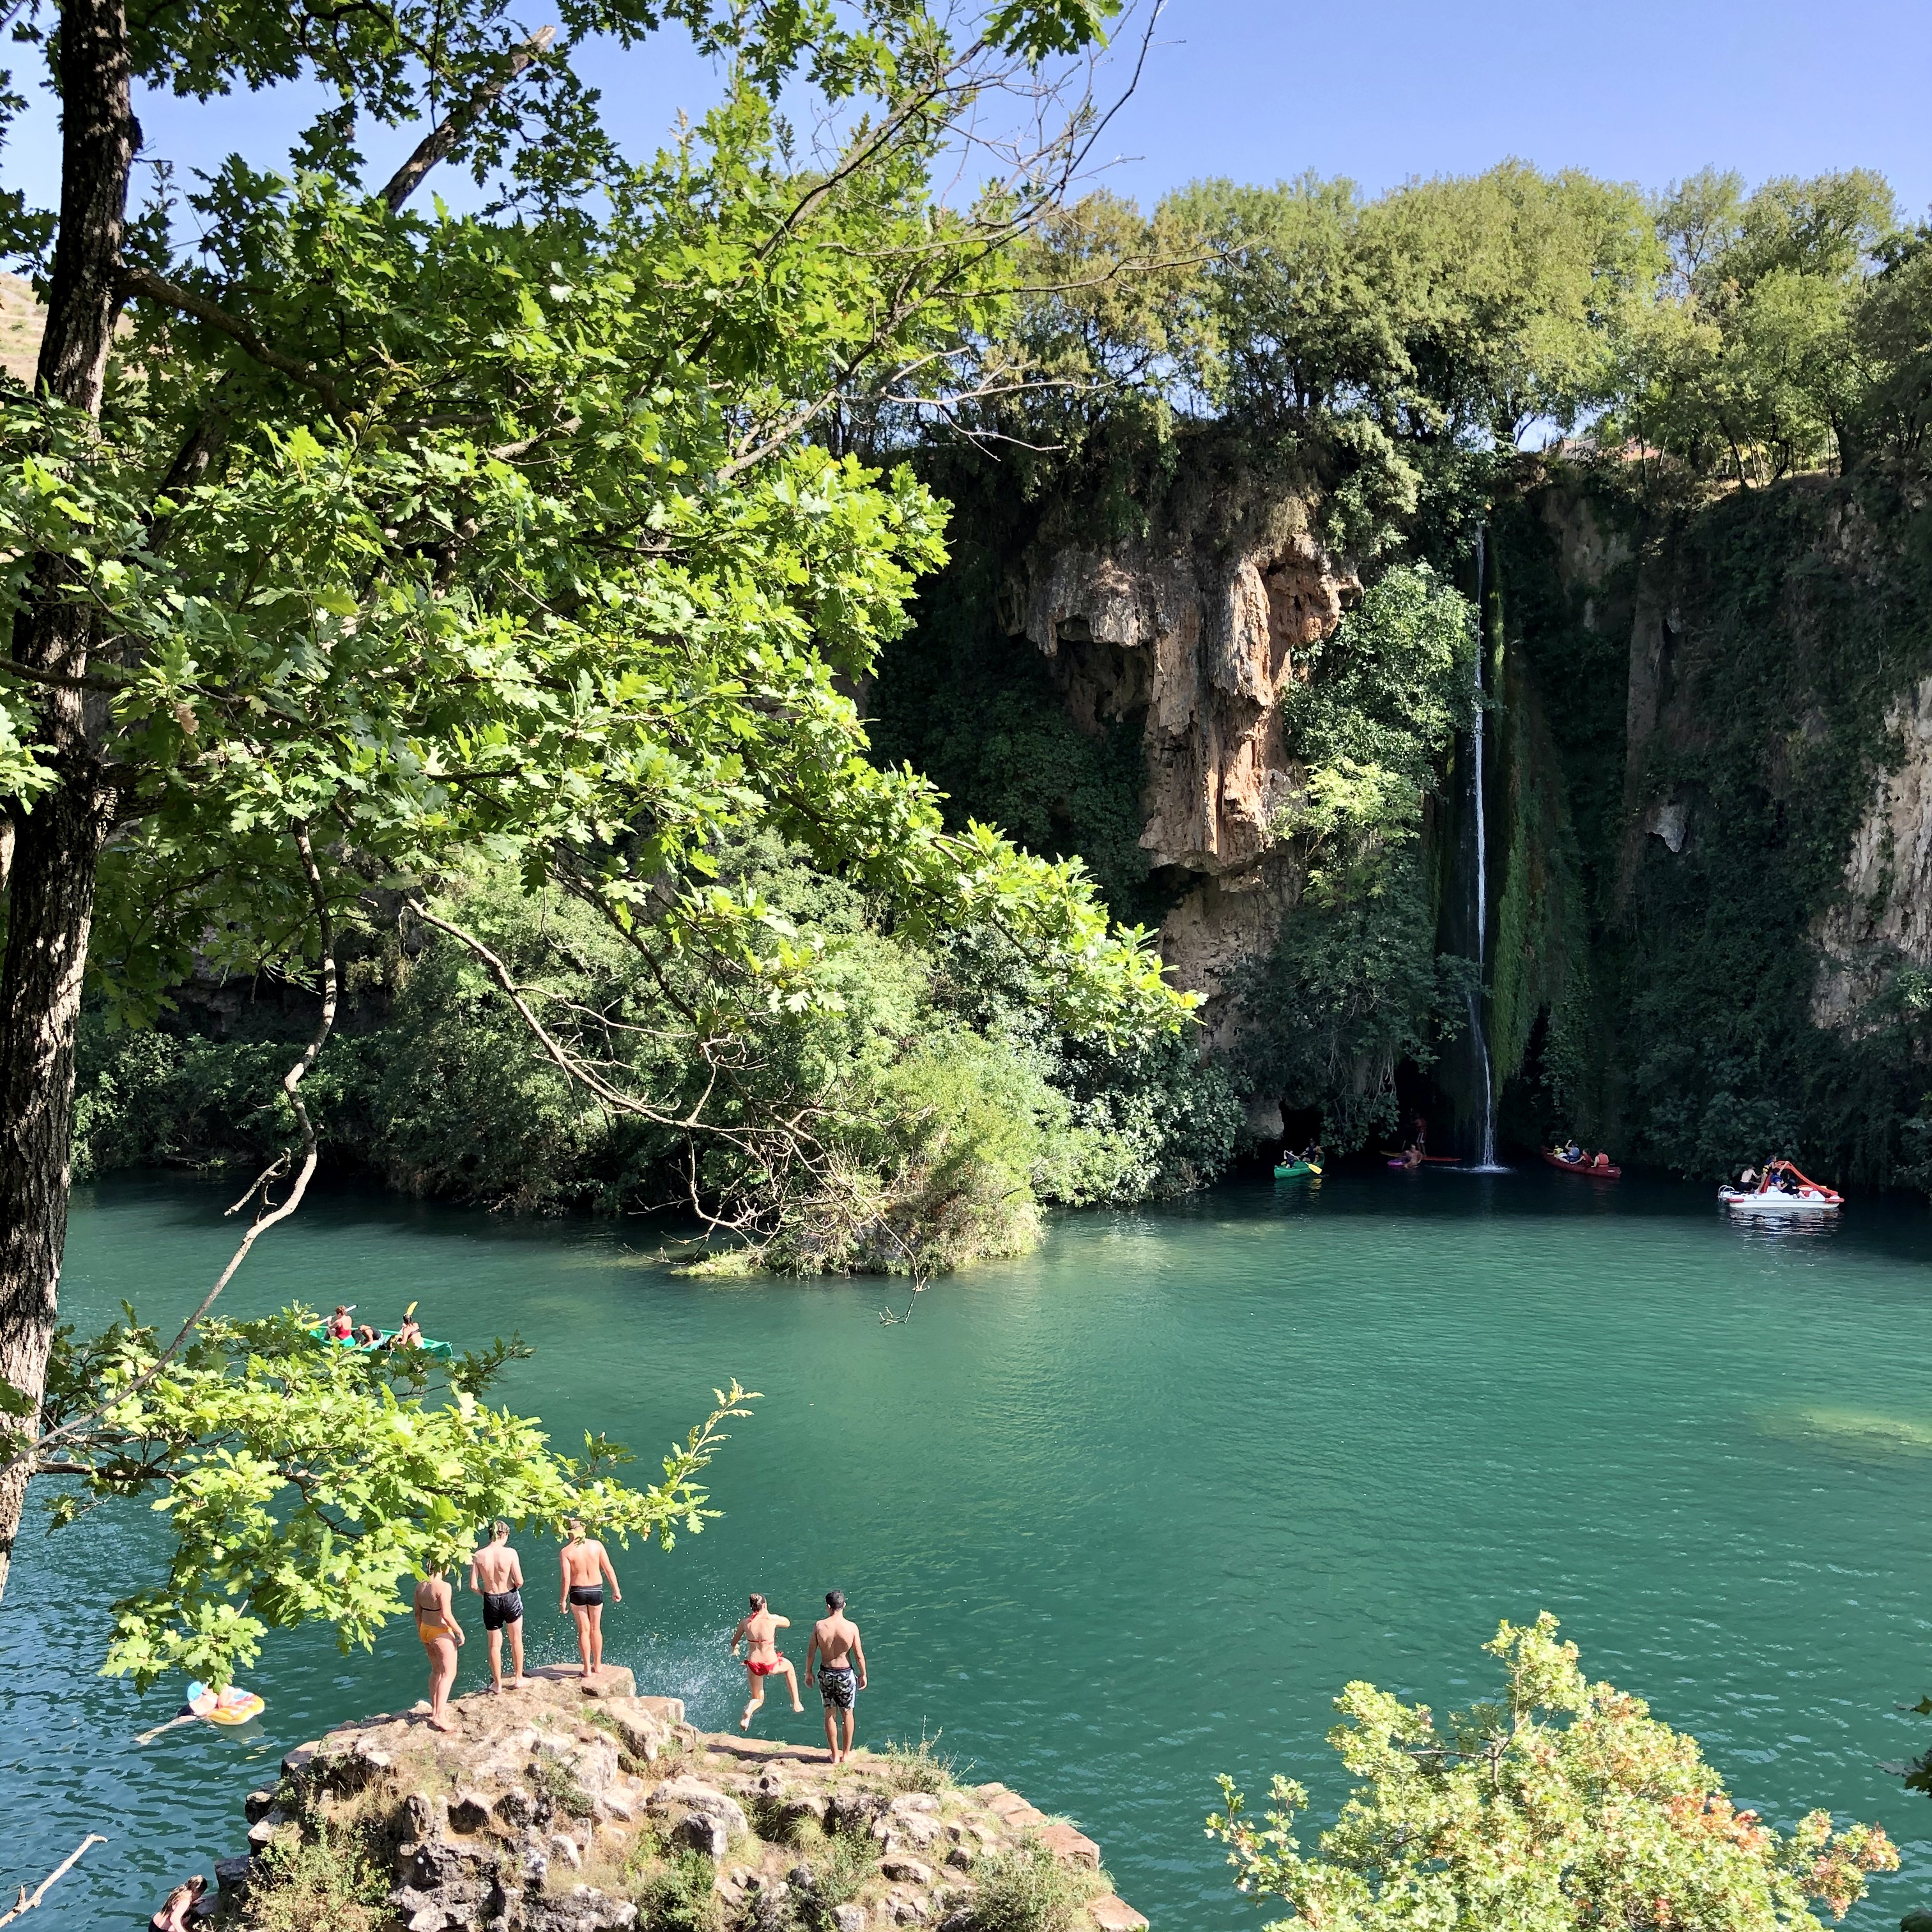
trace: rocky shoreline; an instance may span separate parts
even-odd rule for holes
[[[1094,1841],[997,1784],[962,1786],[926,1747],[861,1752],[836,1769],[824,1750],[695,1730],[676,1698],[638,1696],[629,1671],[607,1666],[598,1684],[587,1687],[573,1667],[538,1670],[526,1689],[499,1696],[483,1690],[452,1701],[454,1735],[432,1731],[418,1710],[350,1724],[289,1754],[278,1786],[248,1796],[249,1854],[217,1867],[225,1916],[256,1914],[307,1856],[355,1854],[365,1884],[388,1881],[380,1906],[370,1892],[364,1923],[434,1932],[646,1932],[654,1924],[688,1932],[875,1932],[919,1926],[958,1932],[1144,1932],[1148,1922],[1111,1891]]]

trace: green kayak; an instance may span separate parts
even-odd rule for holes
[[[1275,1166],[1274,1174],[1276,1180],[1306,1178],[1320,1178],[1323,1171],[1319,1165],[1298,1160]]]
[[[385,1351],[394,1345],[394,1331],[383,1333],[375,1342],[332,1340],[324,1328],[309,1330],[315,1340],[326,1346],[344,1348],[368,1354]],[[454,1360],[454,1349],[448,1342],[426,1337],[415,1346],[422,1352],[443,1361]]]

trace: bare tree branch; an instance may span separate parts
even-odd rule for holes
[[[455,939],[485,965],[546,1055],[569,1078],[585,1088],[614,1112],[642,1118],[669,1127],[693,1131],[708,1126],[700,1118],[704,1100],[683,1116],[639,1100],[605,1080],[588,1061],[568,1051],[546,1028],[503,961],[482,939],[429,910],[419,896],[405,902],[410,911],[422,922]]]
[[[0,1928],[11,1924],[26,1912],[40,1906],[51,1886],[68,1873],[92,1845],[109,1842],[100,1834],[89,1834],[72,1853],[58,1865],[30,1896],[23,1884],[20,1887],[18,1900],[15,1906],[0,1917]]]
[[[557,32],[554,26],[545,26],[509,54],[500,75],[478,82],[464,99],[422,141],[383,189],[382,196],[391,213],[398,213],[432,168],[451,152],[472,124],[532,62],[548,52]]]

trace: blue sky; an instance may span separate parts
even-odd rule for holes
[[[1609,5],[1570,0],[1354,0],[1352,4],[1296,5],[1283,0],[1168,0],[1140,89],[1107,132],[1106,180],[1144,201],[1202,174],[1266,182],[1311,168],[1379,189],[1414,175],[1474,171],[1514,153],[1548,168],[1570,165],[1655,188],[1710,162],[1740,168],[1749,179],[1864,164],[1888,175],[1907,214],[1923,218],[1932,204],[1932,9],[1922,0],[1625,0]],[[158,99],[142,106],[149,148],[188,166],[208,166],[233,147],[259,164],[278,159],[302,114],[298,101],[244,98],[204,106]],[[614,123],[634,148],[650,146],[680,106],[702,108],[712,88],[708,70],[668,41],[607,63],[598,74]],[[0,158],[0,178],[51,197],[58,155],[52,113],[40,107]],[[547,19],[543,0],[527,0],[530,25]]]

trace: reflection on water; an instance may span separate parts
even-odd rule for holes
[[[1735,1227],[1741,1238],[1748,1240],[1802,1241],[1832,1238],[1840,1233],[1846,1224],[1844,1213],[1824,1214],[1800,1214],[1760,1210],[1748,1206],[1725,1205],[1718,1212]]]
[[[1932,1628],[1918,1529],[1932,1436],[1932,1216],[1856,1201],[1838,1224],[1736,1222],[1702,1189],[1441,1170],[1228,1189],[1160,1211],[1063,1218],[1040,1256],[934,1285],[906,1324],[878,1320],[897,1286],[680,1280],[647,1259],[638,1225],[514,1222],[343,1192],[260,1246],[232,1295],[241,1314],[292,1300],[416,1300],[459,1347],[519,1329],[538,1349],[504,1387],[563,1444],[599,1428],[652,1459],[731,1374],[767,1394],[710,1473],[721,1519],[672,1552],[617,1550],[625,1601],[606,1610],[607,1652],[712,1729],[734,1724],[745,1689],[725,1643],[750,1589],[790,1618],[793,1660],[827,1588],[848,1592],[872,1664],[860,1740],[944,1732],[946,1753],[1078,1821],[1102,1843],[1122,1893],[1166,1929],[1258,1925],[1199,1827],[1224,1770],[1258,1797],[1275,1771],[1302,1779],[1325,1817],[1346,1794],[1324,1741],[1335,1692],[1354,1677],[1447,1708],[1492,1690],[1478,1648],[1502,1618],[1557,1613],[1592,1676],[1628,1686],[1700,1740],[1738,1798],[1785,1823],[1814,1804],[1886,1822],[1908,1863],[1852,1922],[1876,1932],[1928,1895],[1932,1813],[1875,1768],[1918,1751],[1918,1723],[1893,1708],[1922,1690]],[[239,1734],[194,1726],[130,1748],[181,1696],[98,1678],[112,1604],[164,1560],[159,1522],[138,1509],[98,1511],[56,1540],[25,1537],[0,1624],[0,1889],[40,1878],[92,1828],[111,1832],[36,1916],[35,1932],[130,1924],[179,1877],[240,1844],[242,1798],[295,1742],[422,1694],[423,1655],[406,1621],[346,1658],[314,1630],[272,1638],[251,1679],[268,1710]],[[190,1305],[227,1251],[220,1190],[170,1181],[104,1186],[77,1202],[64,1291],[74,1319],[104,1320],[125,1293],[158,1318]],[[530,1655],[540,1664],[572,1654],[551,1546],[524,1538]],[[820,1724],[767,1699],[760,1732],[806,1743]],[[472,1642],[458,1688],[482,1681],[483,1646]]]

